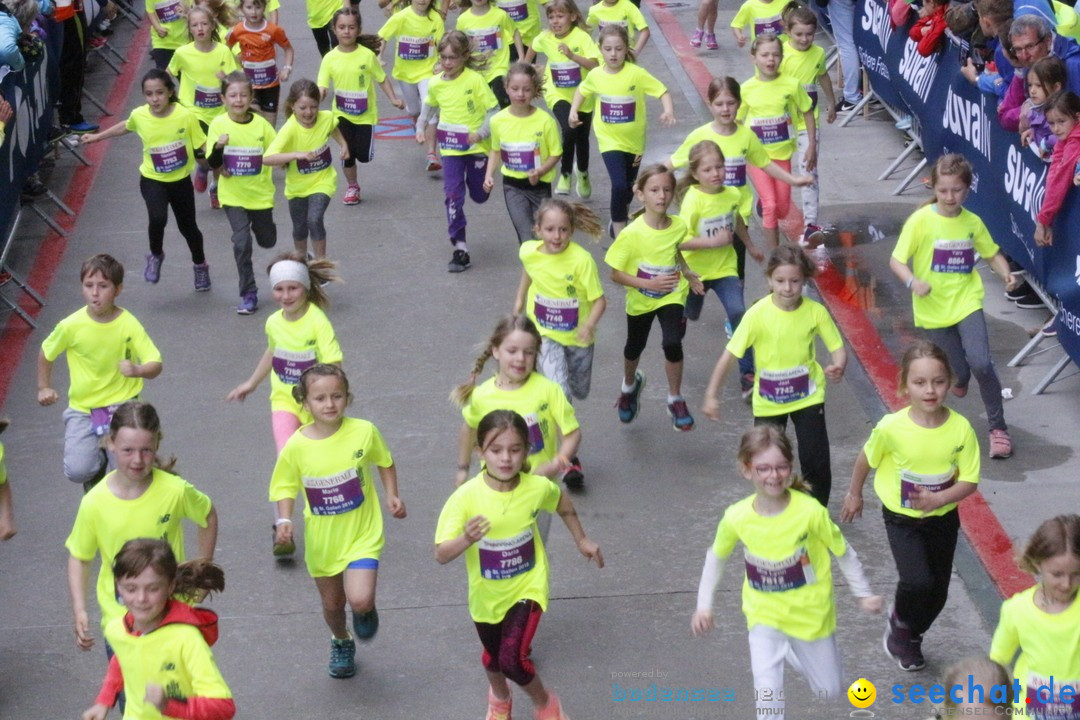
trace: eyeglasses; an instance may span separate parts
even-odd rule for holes
[[[773,473],[780,475],[790,473],[791,465],[787,464],[773,465],[761,465],[756,465],[752,468],[756,474],[760,476],[764,476]]]
[[[1018,45],[1014,43],[1012,46],[1013,51],[1018,57],[1021,53],[1025,54],[1029,53],[1045,42],[1046,38],[1041,38],[1035,42],[1023,45]]]

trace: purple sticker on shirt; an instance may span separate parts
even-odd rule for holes
[[[975,251],[971,240],[961,240],[951,241],[937,240],[934,244],[931,267],[932,272],[969,274],[974,270],[975,262]]]
[[[179,0],[166,0],[163,2],[155,3],[154,10],[160,22],[165,23],[174,22],[183,18],[183,3]]]
[[[581,84],[582,78],[581,66],[574,62],[567,62],[563,63],[551,63],[549,66],[551,70],[551,74],[554,87],[559,88],[574,88]]]
[[[400,36],[397,43],[397,56],[403,60],[427,60],[430,56],[430,50],[432,41],[432,37],[422,37]]]
[[[808,368],[804,366],[782,371],[770,371],[760,370],[758,379],[760,396],[768,401],[780,404],[784,404],[797,401],[808,397],[811,393],[810,377]]]
[[[725,161],[725,170],[724,185],[734,187],[742,187],[746,185],[747,180],[746,163],[745,158],[734,158],[728,157]]]
[[[535,545],[532,528],[516,536],[499,540],[484,538],[477,542],[481,574],[484,579],[493,580],[509,579],[533,569],[535,565]]]
[[[751,129],[764,145],[784,142],[790,140],[789,121],[789,117],[786,115],[769,118],[756,118],[751,121]]]
[[[663,275],[669,275],[674,273],[678,269],[674,266],[659,266],[644,264],[640,264],[637,270],[636,277],[644,279],[649,279]],[[660,298],[665,296],[671,292],[656,291],[642,288],[638,288],[639,292],[647,297],[654,298]]]
[[[814,111],[817,107],[818,101],[818,87],[816,83],[814,84],[803,85],[804,89],[812,102],[810,111]]]
[[[755,556],[748,552],[745,553],[745,565],[747,581],[752,589],[764,592],[782,592],[804,586],[815,581],[815,576],[811,562],[805,548],[800,548],[791,557],[778,561],[771,561]]]
[[[535,143],[511,143],[501,142],[500,147],[500,157],[506,169],[516,172],[529,172],[538,168],[541,163],[539,149]]]
[[[295,161],[297,171],[301,174],[312,174],[323,171],[331,167],[332,161],[332,157],[329,145],[325,144],[317,151],[318,155],[313,159],[302,158]]]
[[[223,105],[220,87],[215,87],[196,85],[194,89],[194,107],[210,109],[220,107]]]
[[[636,99],[631,96],[601,96],[600,101],[601,121],[610,124],[634,123],[636,115]]]
[[[911,498],[919,488],[929,492],[939,492],[954,486],[956,482],[957,472],[953,469],[946,473],[935,475],[930,475],[915,473],[909,470],[899,470],[901,483],[900,490],[901,507],[911,508]]]
[[[117,403],[109,406],[103,407],[91,408],[89,413],[92,430],[95,436],[100,437],[104,436],[109,433],[112,416],[119,407],[121,403]]]
[[[437,129],[437,137],[440,148],[444,150],[467,151],[472,145],[469,140],[469,133],[467,127],[463,125],[453,125],[440,123]]]
[[[510,18],[516,23],[522,22],[528,19],[529,13],[527,2],[513,2],[499,3],[498,7],[505,11]]]
[[[468,33],[474,45],[474,51],[479,53],[494,52],[499,49],[501,40],[498,28],[486,28],[478,30],[470,31]]]
[[[226,146],[223,153],[224,166],[231,176],[240,177],[257,175],[261,173],[263,165],[263,149],[259,147],[244,147]]]
[[[314,351],[289,351],[275,347],[272,359],[272,369],[283,384],[294,385],[298,384],[300,377],[304,371],[316,364],[316,355]]]
[[[770,18],[755,18],[754,23],[755,37],[766,33],[770,33],[778,36],[784,33],[784,28],[781,16],[777,15]]]
[[[1080,720],[1080,680],[1065,681],[1043,677],[1031,673],[1026,686],[1025,717],[1035,720]],[[1061,692],[1066,685],[1072,690],[1070,702],[1065,702]]]
[[[188,164],[188,154],[186,144],[182,141],[176,141],[166,145],[150,148],[148,151],[154,171],[163,174],[167,174],[183,168]]]
[[[534,455],[543,452],[545,445],[544,438],[540,422],[536,414],[532,413],[524,415],[527,426],[530,446],[529,455]]]
[[[272,86],[277,82],[277,70],[276,61],[272,59],[261,62],[253,62],[245,61],[243,64],[244,71],[254,87],[258,88]]]
[[[358,116],[367,112],[368,108],[368,94],[364,91],[335,91],[335,98],[336,108],[341,112],[349,115]]]
[[[303,477],[302,481],[309,509],[314,516],[327,516],[343,514],[359,508],[364,501],[361,478],[354,467],[332,476],[326,477]]]
[[[579,301],[575,298],[550,298],[537,294],[534,301],[534,311],[537,322],[544,329],[555,331],[571,331],[577,329],[579,316]]]

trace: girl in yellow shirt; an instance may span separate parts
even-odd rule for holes
[[[520,32],[505,11],[493,5],[491,0],[459,0],[460,11],[455,28],[468,36],[472,53],[482,66],[481,73],[489,85],[501,108],[508,108],[510,101],[505,89],[504,78],[510,64],[510,48],[514,48],[516,58],[524,58],[524,46]]]
[[[483,459],[482,472],[458,488],[447,501],[440,514],[435,536],[435,557],[440,564],[447,564],[464,553],[469,580],[469,610],[484,648],[482,661],[488,677],[488,718],[510,718],[513,700],[507,679],[522,687],[534,705],[536,720],[568,720],[557,696],[544,687],[529,656],[531,643],[548,600],[548,564],[544,544],[535,520],[540,511],[557,512],[565,523],[580,553],[602,569],[604,562],[600,547],[586,536],[569,497],[549,480],[529,473],[527,459],[531,435],[524,418],[511,410],[495,410],[485,415],[478,423],[476,446]]]

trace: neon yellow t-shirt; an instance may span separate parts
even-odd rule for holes
[[[330,23],[335,12],[343,6],[339,0],[306,0],[307,22],[308,26],[313,29],[321,28]]]
[[[143,387],[143,378],[125,377],[119,372],[119,362],[126,359],[138,364],[161,361],[161,354],[137,319],[129,312],[122,309],[116,318],[106,323],[96,322],[83,307],[59,322],[42,344],[42,350],[46,359],[53,363],[61,353],[67,352],[70,380],[68,395],[70,408],[79,412],[88,413],[94,408],[103,408],[137,398]]]
[[[265,326],[269,347],[273,353],[270,396],[272,411],[291,411],[307,423],[311,418],[293,398],[292,390],[305,370],[319,363],[333,364],[342,362],[343,356],[332,325],[323,310],[310,302],[304,315],[295,321],[285,320],[283,309],[268,316]]]
[[[545,55],[547,59],[544,69],[544,80],[543,93],[545,101],[550,109],[559,101],[572,103],[576,89],[591,71],[575,62],[558,50],[559,45],[564,44],[576,55],[595,60],[602,65],[602,57],[597,46],[587,32],[576,26],[564,37],[558,39],[551,30],[544,30],[533,40],[531,47],[536,53]],[[593,112],[595,100],[590,97],[579,109],[583,112]]]
[[[819,335],[830,352],[837,351],[843,343],[840,333],[824,306],[814,300],[803,298],[798,308],[786,312],[775,305],[771,294],[750,306],[727,346],[727,350],[741,359],[749,348],[753,348],[756,371],[752,406],[754,417],[766,417],[790,413],[825,401],[825,375],[816,358],[814,338]]]
[[[188,176],[195,163],[194,150],[203,147],[206,138],[198,119],[192,112],[179,104],[173,103],[169,115],[162,117],[153,116],[148,105],[134,108],[125,123],[125,128],[137,134],[142,141],[143,151],[140,172],[142,176],[163,182],[176,182]]]
[[[192,41],[176,50],[168,67],[168,72],[181,80],[177,97],[180,103],[191,110],[202,122],[208,124],[216,117],[225,112],[219,73],[228,73],[241,69],[233,52],[223,43],[217,41],[209,52],[201,52]]]
[[[687,166],[690,149],[699,142],[706,140],[714,141],[721,149],[725,162],[725,175],[724,184],[738,189],[741,197],[740,214],[745,222],[749,220],[753,201],[753,194],[747,180],[747,162],[761,169],[770,163],[771,159],[756,135],[744,126],[736,124],[736,131],[730,135],[722,135],[716,132],[712,122],[693,130],[671,157],[672,166],[677,169]]]
[[[149,485],[140,497],[128,500],[118,498],[108,487],[112,472],[82,497],[74,524],[65,544],[72,557],[89,563],[97,553],[102,557],[96,587],[97,598],[101,612],[101,624],[104,629],[111,620],[124,616],[125,609],[119,602],[115,588],[112,565],[116,555],[128,540],[147,537],[167,540],[179,563],[185,560],[183,520],[187,518],[200,527],[206,527],[212,504],[210,498],[177,475],[155,468]]]
[[[504,76],[509,68],[509,49],[512,44],[516,28],[508,14],[499,8],[489,5],[486,12],[479,15],[473,12],[477,6],[461,12],[457,19],[456,29],[466,34],[469,38],[473,54],[487,56],[487,65],[482,72],[483,78],[489,82],[495,78]]]
[[[161,24],[167,31],[167,35],[162,39],[151,26],[150,32],[151,46],[155,49],[175,49],[189,42],[187,15],[189,4],[183,0],[145,0],[144,7],[147,14],[154,13]]]
[[[153,683],[165,688],[168,699],[184,700],[194,697],[220,699],[231,699],[232,695],[199,628],[191,624],[180,622],[165,624],[144,635],[133,634],[125,628],[122,616],[111,621],[104,629],[104,636],[116,655],[123,677],[126,703],[123,717],[129,720],[155,720],[166,717],[145,700],[147,685]]]
[[[792,76],[780,75],[772,81],[763,81],[755,75],[741,85],[742,103],[737,114],[737,119],[751,129],[761,141],[770,157],[775,160],[788,160],[796,149],[795,118],[811,109],[812,101],[800,83]]]
[[[1077,718],[1080,707],[1080,602],[1075,598],[1069,607],[1061,613],[1048,613],[1037,607],[1034,597],[1037,585],[1014,595],[1002,603],[998,625],[994,633],[989,653],[991,659],[1008,668],[1019,648],[1013,675],[1022,689],[1018,703],[1014,704],[1016,714],[1023,717]],[[1072,687],[1072,701],[1069,705],[1061,702],[1062,686]],[[1045,689],[1040,700],[1039,686],[1050,687],[1052,675],[1053,702],[1046,702]]]
[[[931,292],[922,298],[912,293],[912,303],[915,326],[929,329],[948,327],[956,324],[972,313],[981,309],[985,292],[980,275],[974,269],[979,256],[988,260],[998,253],[999,249],[980,218],[964,208],[958,216],[949,218],[937,213],[936,204],[919,208],[905,222],[892,257],[906,264],[910,259],[915,277],[930,284]]]
[[[462,416],[468,426],[475,429],[486,414],[495,410],[513,410],[525,419],[529,431],[530,451],[528,457],[531,467],[535,468],[554,459],[558,450],[558,433],[565,437],[580,427],[573,408],[559,385],[534,371],[520,388],[506,391],[495,386],[494,376],[475,388],[468,402],[462,409]]]
[[[442,155],[486,154],[490,148],[489,138],[482,140],[474,145],[469,143],[468,134],[478,131],[482,127],[488,111],[498,107],[498,103],[487,82],[481,74],[465,67],[458,76],[452,79],[446,79],[443,74],[435,75],[429,84],[426,102],[429,107],[440,109],[437,137]]]
[[[688,229],[688,238],[703,237],[713,237],[721,231],[726,230],[734,234],[736,219],[742,199],[739,191],[731,187],[722,187],[719,193],[711,194],[703,192],[696,186],[690,186],[680,206],[679,217],[685,222]],[[722,247],[696,250],[683,250],[684,257],[689,267],[704,281],[737,275],[737,259],[733,244]]]
[[[529,47],[532,41],[541,31],[540,4],[546,4],[549,0],[497,0],[497,7],[505,12],[514,24],[521,36],[524,46]]]
[[[271,166],[263,164],[262,159],[276,134],[269,122],[259,114],[252,112],[249,123],[239,123],[232,120],[226,112],[212,121],[208,130],[207,157],[211,153],[218,138],[222,135],[228,135],[228,142],[223,149],[223,167],[229,171],[221,175],[218,186],[219,199],[223,206],[243,208],[249,210],[269,209],[273,207],[275,190]]]
[[[836,623],[830,553],[842,557],[847,551],[847,544],[841,531],[829,517],[827,509],[810,496],[800,491],[789,491],[790,501],[784,510],[773,516],[762,516],[753,509],[754,494],[728,507],[719,523],[712,548],[718,558],[728,558],[739,541],[744,545],[745,573],[742,588],[742,608],[749,628],[760,625],[774,628],[791,637],[808,642],[832,636]]]
[[[633,63],[625,63],[622,69],[612,74],[603,66],[588,74],[577,89],[586,101],[598,95],[599,104],[593,118],[593,127],[600,152],[617,151],[640,155],[644,153],[646,134],[646,117],[645,96],[659,98],[667,93],[667,87],[643,68]]]
[[[625,227],[605,254],[604,262],[614,269],[639,278],[649,278],[678,272],[677,252],[680,245],[688,239],[689,232],[682,218],[669,215],[670,225],[662,230],[655,230],[646,224],[644,216],[638,218]],[[679,282],[673,291],[665,293],[626,286],[626,314],[631,315],[641,315],[670,304],[684,305],[690,286],[685,276],[680,275]]]
[[[909,494],[921,487],[936,491],[945,490],[959,482],[978,483],[980,478],[980,463],[979,444],[970,423],[955,411],[948,410],[949,418],[938,428],[922,427],[911,420],[908,407],[897,412],[886,415],[876,425],[863,449],[871,467],[876,469],[874,489],[884,506],[892,512],[913,517],[940,516],[952,511],[956,502],[926,513],[910,508]]]
[[[781,74],[794,77],[801,84],[811,100],[815,121],[819,119],[820,114],[818,104],[818,78],[827,72],[825,50],[819,46],[813,43],[807,51],[798,51],[789,40],[784,43],[783,58],[779,69]],[[802,131],[806,129],[805,120],[801,113],[795,116],[796,131]]]
[[[375,483],[377,472],[372,467],[388,468],[394,463],[380,431],[367,420],[345,417],[338,431],[328,438],[317,440],[305,436],[302,429],[293,434],[284,446],[273,471],[269,492],[270,502],[293,498],[302,491],[305,501],[305,560],[311,577],[327,577],[343,572],[351,562],[368,558],[378,560],[384,543],[382,511]]]
[[[591,254],[572,240],[562,252],[554,254],[542,253],[543,241],[531,240],[521,244],[519,251],[519,257],[532,283],[528,290],[526,311],[544,338],[569,347],[588,347],[592,343],[584,343],[577,338],[578,327],[589,319],[594,302],[604,295],[596,263]]]
[[[356,125],[374,125],[378,119],[376,84],[384,81],[386,76],[375,54],[366,47],[358,44],[353,51],[347,53],[336,47],[323,57],[317,77],[317,85],[322,89],[329,89],[333,84],[332,106],[335,119],[342,118]]]
[[[731,27],[744,29],[748,34],[748,39],[751,43],[759,34],[771,33],[785,39],[782,15],[784,3],[777,0],[766,2],[762,0],[745,0],[730,23]]]
[[[589,26],[597,28],[597,38],[600,32],[606,25],[618,25],[624,27],[627,31],[631,48],[633,47],[638,33],[642,30],[648,28],[648,24],[639,8],[628,0],[617,0],[611,5],[601,1],[594,4],[589,8],[586,21]]]
[[[446,502],[439,516],[435,536],[437,546],[462,535],[469,518],[482,514],[492,525],[484,538],[468,547],[464,552],[469,582],[469,611],[474,622],[494,624],[501,622],[510,608],[522,599],[534,600],[546,611],[548,600],[548,563],[543,541],[535,520],[539,511],[555,512],[561,495],[560,487],[546,478],[521,472],[519,483],[512,493],[499,492],[488,487],[481,473],[458,487]]]
[[[387,41],[395,37],[395,43],[391,46],[395,59],[391,74],[396,79],[409,84],[416,84],[432,76],[437,62],[436,48],[445,31],[443,18],[433,8],[424,16],[420,16],[410,6],[393,14],[379,30],[377,35]]]
[[[563,151],[560,128],[554,118],[546,111],[533,107],[530,115],[524,118],[513,115],[510,108],[505,108],[493,116],[490,122],[491,146],[499,150],[501,161],[501,174],[516,178],[527,178],[530,170],[537,169],[552,156],[561,156]],[[558,164],[539,178],[543,182],[551,182],[558,170]]]
[[[302,127],[294,115],[288,118],[267,150],[266,155],[291,152],[318,151],[319,155],[315,160],[298,160],[287,163],[286,169],[285,198],[290,199],[297,197],[306,197],[319,193],[334,196],[337,184],[337,172],[334,165],[329,141],[337,127],[337,122],[332,111],[319,111],[315,122],[311,128]]]

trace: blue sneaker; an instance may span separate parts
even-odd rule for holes
[[[667,404],[667,408],[668,412],[672,419],[674,429],[678,431],[691,431],[694,427],[694,420],[688,409],[686,401],[681,396],[674,401]]]
[[[377,633],[379,626],[379,617],[377,609],[373,608],[372,610],[365,613],[353,613],[353,627],[356,638],[362,641],[367,641],[372,639]]]
[[[160,272],[164,258],[164,254],[160,254],[146,253],[146,265],[144,271],[144,280],[149,283],[154,284],[158,283],[160,278]]]
[[[356,673],[355,654],[355,642],[352,638],[344,639],[332,638],[330,660],[328,671],[331,677],[340,679],[352,677]]]
[[[208,292],[211,288],[211,283],[208,264],[204,262],[205,263],[193,265],[194,275],[194,289],[198,292]]]
[[[241,297],[241,302],[236,309],[237,314],[242,315],[249,315],[254,314],[258,306],[258,302],[257,293],[252,292],[250,293],[246,293]]]
[[[100,125],[83,120],[66,126],[69,131],[76,134],[82,134],[96,132],[100,129]]]
[[[644,373],[638,370],[635,374],[636,385],[632,391],[621,393],[616,405],[620,421],[624,423],[631,423],[635,418],[639,409],[639,401],[640,395],[645,385],[646,379]]]

